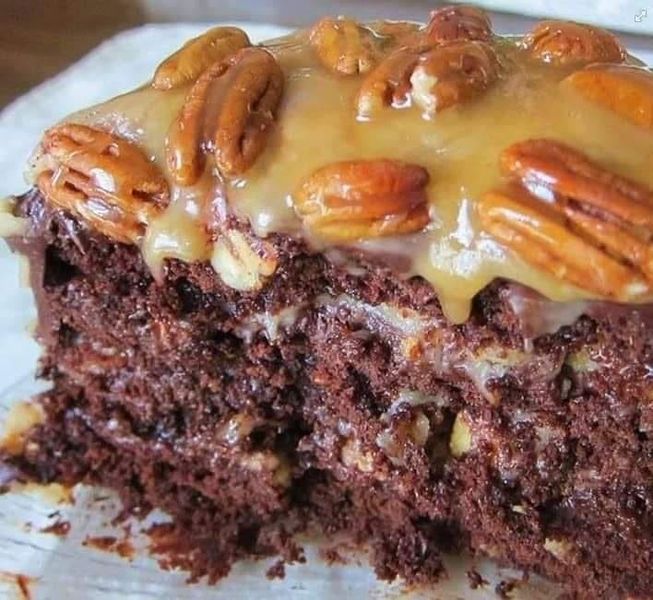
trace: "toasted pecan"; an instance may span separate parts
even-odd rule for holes
[[[582,153],[563,143],[547,139],[533,139],[514,144],[503,151],[500,157],[502,171],[513,179],[519,181],[533,193],[548,202],[551,198],[568,198],[585,205],[592,210],[632,224],[633,225],[653,229],[653,193],[647,187],[613,173],[592,161]]]
[[[412,85],[410,79],[424,49],[419,47],[404,47],[393,52],[380,63],[363,81],[356,100],[358,114],[359,118],[370,118],[381,109],[387,106],[398,108],[409,106],[411,102]]]
[[[322,63],[331,70],[342,75],[353,75],[370,71],[377,63],[381,54],[381,38],[368,28],[351,19],[326,17],[317,22],[312,28],[309,37],[311,45]]]
[[[169,190],[164,177],[158,167],[150,161],[137,146],[110,133],[84,125],[66,123],[48,130],[41,143],[42,161],[47,167],[37,176],[37,185],[49,202],[73,214],[107,236],[124,243],[135,243],[142,237],[148,225],[169,203]]]
[[[492,30],[490,18],[486,12],[474,6],[458,5],[441,7],[431,12],[430,19],[425,30],[425,36],[429,41],[440,44],[455,41],[489,41],[492,36]]]
[[[223,175],[232,176],[241,174],[249,168],[264,149],[273,124],[284,87],[284,78],[281,69],[273,56],[263,48],[243,48],[224,61],[215,63],[204,72],[191,89],[177,118],[173,123],[166,144],[166,153],[169,169],[177,183],[190,186],[197,181],[204,169],[206,153],[212,153],[217,167]]]
[[[155,89],[168,90],[196,80],[204,70],[217,61],[222,61],[238,50],[251,44],[246,33],[237,27],[215,27],[186,43],[182,47],[159,64],[153,78],[152,85]]]
[[[479,204],[478,211],[485,229],[521,255],[526,260],[562,279],[602,296],[627,301],[650,293],[653,286],[653,192],[644,186],[613,173],[592,161],[580,152],[563,143],[547,139],[533,139],[514,144],[502,152],[500,160],[502,170],[511,183],[508,187],[486,194]]]
[[[416,104],[422,108],[425,117],[430,118],[438,112],[454,105],[468,101],[478,96],[498,78],[500,69],[498,59],[490,46],[482,42],[454,42],[440,46],[408,46],[391,53],[363,82],[357,98],[358,117],[364,119],[370,118],[384,106],[400,108]]]
[[[303,181],[294,196],[294,207],[304,224],[322,238],[340,241],[378,237],[419,231],[429,223],[429,217],[425,187],[429,180],[428,172],[420,166],[393,160],[380,159],[338,162],[323,167],[314,172]]]
[[[647,130],[653,130],[653,73],[647,69],[627,65],[598,64],[588,66],[571,74],[564,80],[564,84],[569,85],[587,99],[605,108]]]
[[[476,206],[482,226],[492,235],[518,254],[523,259],[557,278],[601,296],[622,300],[631,299],[651,289],[636,270],[613,257],[570,228],[562,216],[543,204],[524,189],[514,184],[502,189],[494,190],[483,195]]]
[[[620,63],[626,59],[626,52],[616,36],[605,30],[600,28],[568,21],[547,20],[538,23],[521,41],[521,47],[528,52],[530,56],[543,62],[558,65],[574,65],[598,62]]]
[[[479,96],[499,77],[499,62],[491,46],[482,42],[470,42],[464,41],[451,43],[432,49],[421,56],[411,75],[412,99],[423,111],[425,117],[432,117],[437,113],[452,106],[465,103]]]

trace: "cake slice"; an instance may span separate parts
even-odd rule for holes
[[[485,12],[458,5],[435,10],[426,24],[328,18],[290,36],[254,46],[239,28],[214,27],[162,62],[146,86],[76,114],[46,131],[30,163],[31,191],[5,202],[0,222],[11,248],[27,257],[39,315],[37,336],[44,349],[38,373],[53,386],[37,399],[43,418],[4,447],[2,460],[27,479],[71,485],[82,481],[118,491],[126,514],[142,517],[155,507],[169,514],[173,522],[157,533],[166,562],[215,583],[239,559],[277,555],[289,563],[303,558],[295,536],[308,531],[345,537],[367,548],[378,577],[429,584],[444,575],[441,552],[471,553],[548,577],[578,598],[644,598],[653,596],[653,120],[653,79],[607,30],[547,20],[522,37],[497,37]]]

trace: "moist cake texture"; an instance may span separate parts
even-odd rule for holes
[[[39,315],[36,336],[44,348],[38,373],[53,386],[38,398],[39,416],[0,455],[22,478],[67,484],[82,482],[107,486],[120,493],[126,515],[144,516],[155,507],[169,513],[172,522],[153,533],[162,563],[216,583],[241,558],[278,556],[288,562],[304,560],[297,534],[342,535],[366,547],[379,578],[429,584],[443,576],[442,552],[471,553],[546,576],[577,598],[653,598],[653,191],[653,77],[607,31],[572,23],[544,21],[523,37],[496,37],[484,12],[467,6],[436,9],[426,25],[325,18],[308,30],[255,47],[238,28],[213,28],[161,63],[150,82],[134,92],[73,115],[46,132],[29,166],[32,190],[3,204],[0,228],[14,250],[27,257]]]

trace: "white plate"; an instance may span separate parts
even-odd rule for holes
[[[154,560],[141,550],[132,561],[80,545],[85,538],[105,535],[112,529],[106,526],[117,508],[114,499],[97,500],[108,495],[101,491],[82,488],[76,490],[75,505],[57,505],[53,494],[33,489],[0,496],[0,597],[12,598],[20,592],[14,574],[29,576],[32,597],[59,600],[130,598],[174,598],[199,600],[221,598],[389,598],[407,595],[401,584],[389,585],[377,582],[369,567],[353,564],[328,567],[317,558],[313,545],[309,547],[308,564],[288,567],[285,580],[270,582],[263,575],[271,563],[238,565],[230,576],[215,588],[200,584],[185,586],[185,574],[161,571]],[[125,32],[106,42],[62,74],[36,88],[0,113],[0,197],[25,189],[20,170],[43,129],[74,110],[93,104],[134,87],[149,77],[158,62],[188,38],[206,29],[206,25],[177,24],[149,26]],[[18,260],[0,242],[0,332],[0,424],[10,404],[29,397],[39,390],[32,377],[39,350],[26,332],[34,314],[30,292],[19,286]],[[458,598],[496,598],[492,588],[499,580],[520,578],[519,572],[498,569],[487,562],[474,565],[493,585],[472,592],[465,573],[472,565],[469,560],[452,559],[448,561],[449,578],[435,590],[409,593],[411,597],[435,596],[443,600]],[[535,577],[528,584],[520,586],[515,595],[535,600],[551,597],[553,589]],[[48,516],[56,511],[73,525],[70,534],[64,538],[38,531],[58,518]],[[255,42],[283,34],[285,29],[274,26],[242,24]],[[131,539],[137,548],[143,548],[148,540],[135,534]],[[142,526],[135,523],[135,533]]]

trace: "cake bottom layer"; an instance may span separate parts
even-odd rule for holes
[[[20,211],[31,223],[29,235],[13,244],[29,257],[40,318],[38,334],[45,348],[40,371],[54,386],[40,398],[47,419],[29,433],[22,450],[3,457],[34,480],[100,484],[119,491],[127,514],[144,515],[153,507],[166,511],[174,520],[159,538],[167,563],[216,582],[239,558],[278,555],[289,562],[302,558],[293,536],[304,531],[345,534],[368,548],[379,578],[404,577],[408,582],[435,582],[442,574],[441,551],[465,551],[538,573],[562,583],[574,595],[587,598],[650,597],[653,593],[653,385],[653,342],[650,323],[641,309],[615,310],[574,317],[553,332],[529,337],[516,306],[513,286],[498,281],[478,295],[468,322],[454,326],[443,317],[434,290],[419,279],[405,280],[369,262],[329,261],[291,240],[272,237],[280,262],[274,277],[259,292],[239,293],[224,285],[208,265],[169,262],[163,281],[154,281],[136,249],[113,243],[47,208],[35,192],[21,199]]]

